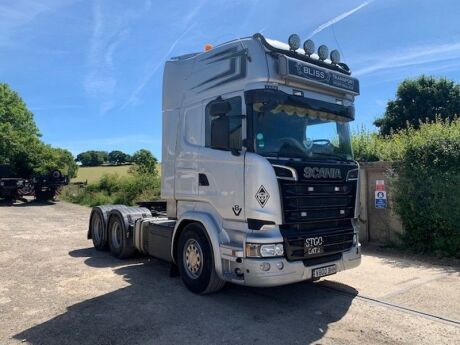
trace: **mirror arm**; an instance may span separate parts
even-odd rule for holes
[[[230,151],[233,156],[240,156],[240,151],[238,149],[232,148]]]

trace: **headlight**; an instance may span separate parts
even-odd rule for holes
[[[268,244],[264,244],[246,243],[246,257],[280,257],[284,255],[284,248],[282,243]]]

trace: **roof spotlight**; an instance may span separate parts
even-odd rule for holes
[[[295,34],[291,34],[288,39],[288,43],[291,50],[295,51],[296,50],[300,47],[300,39],[299,35]]]
[[[340,54],[338,50],[335,49],[331,51],[330,55],[330,59],[333,64],[338,64],[340,61]]]
[[[303,48],[305,52],[305,54],[309,56],[309,55],[313,54],[315,50],[315,46],[314,42],[310,39],[309,39],[305,41],[303,45]]]
[[[329,54],[329,50],[327,46],[325,45],[320,45],[318,49],[318,53],[319,59],[323,61],[327,58]]]

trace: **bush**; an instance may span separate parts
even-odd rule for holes
[[[460,256],[460,125],[458,120],[452,123],[422,125],[420,131],[409,131],[403,136],[406,140],[399,162],[395,167],[398,175],[393,185],[395,201],[395,210],[401,217],[405,230],[402,240],[405,246],[418,252],[434,254],[442,256]]]
[[[409,148],[421,145],[431,140],[436,140],[443,138],[460,139],[460,119],[456,118],[451,121],[438,118],[435,122],[421,123],[417,129],[411,126],[397,133],[387,136],[380,136],[367,130],[363,127],[353,132],[352,137],[352,144],[354,155],[356,160],[365,162],[372,161],[390,161],[394,162],[403,160],[406,153]]]
[[[72,202],[92,207],[103,204],[120,204],[133,205],[137,202],[142,201],[148,201],[158,199],[160,195],[160,181],[157,176],[142,174],[134,174],[122,177],[116,174],[106,174],[98,182],[83,186],[71,185],[64,188],[61,194],[62,199]]]
[[[378,146],[380,143],[378,139],[377,134],[370,132],[363,127],[361,127],[357,132],[353,133],[352,138],[352,146],[355,159],[359,161],[367,161],[365,162],[378,161],[379,159],[379,151]]]

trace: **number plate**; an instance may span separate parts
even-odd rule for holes
[[[315,278],[323,277],[329,275],[331,275],[337,273],[337,270],[336,265],[330,265],[332,266],[327,266],[315,269],[312,272],[312,277]]]

